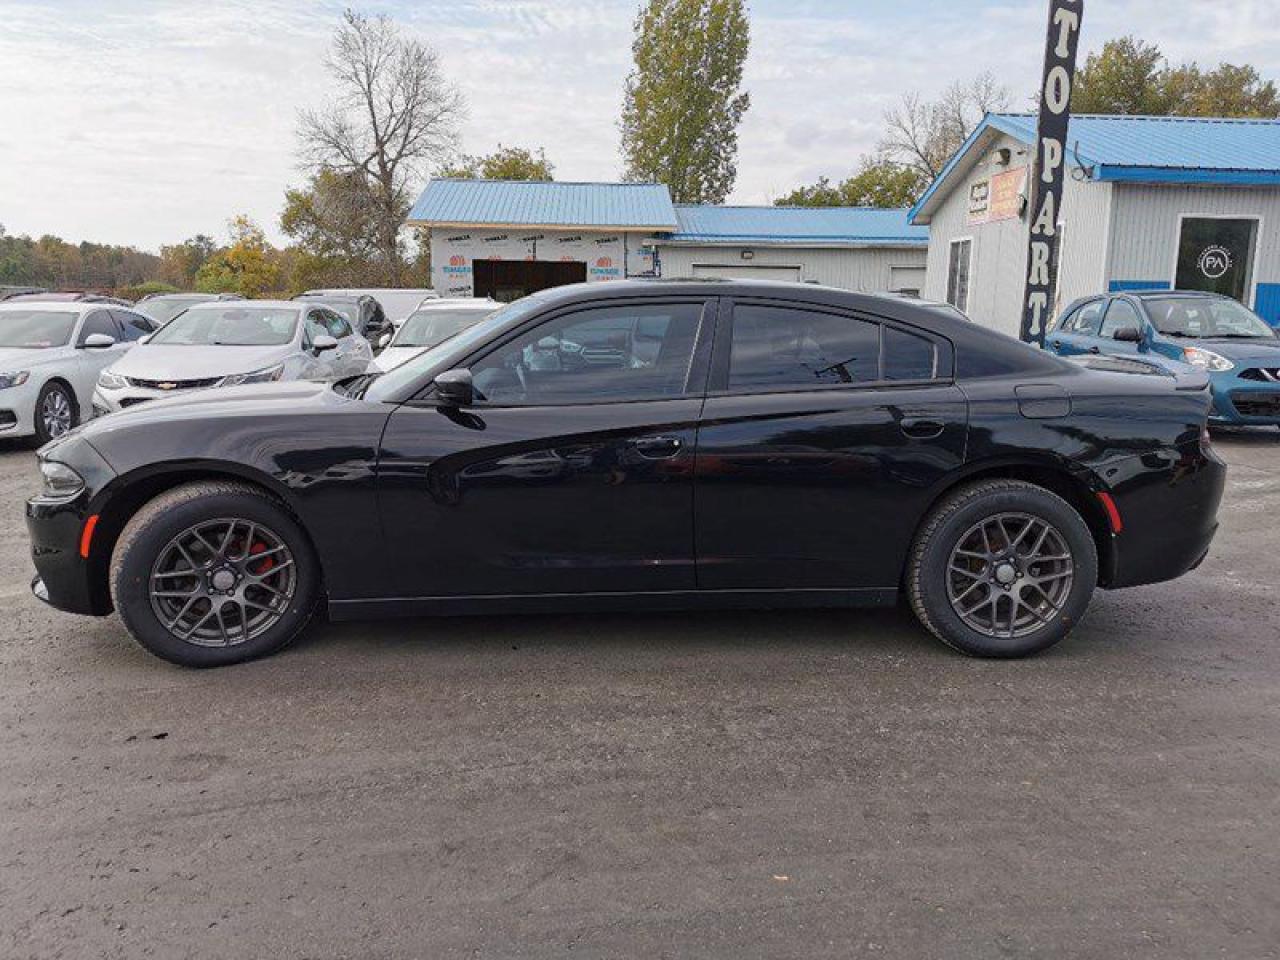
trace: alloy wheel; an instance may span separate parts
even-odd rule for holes
[[[1060,614],[1070,594],[1074,576],[1074,561],[1063,533],[1042,518],[1023,513],[1002,513],[977,522],[959,538],[949,557],[946,582],[950,606],[966,625],[986,636],[1012,638],[1024,636],[1052,622]]]
[[[261,523],[234,518],[205,520],[179,533],[159,553],[151,572],[149,591],[151,606],[160,623],[177,639],[203,646],[230,646],[250,640],[273,627],[288,610],[298,584],[295,557],[280,536]]]
[[[41,418],[46,433],[51,439],[62,436],[72,428],[72,409],[70,400],[62,389],[55,388],[48,391],[43,400],[41,407]]]

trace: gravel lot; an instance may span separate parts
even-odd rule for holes
[[[1180,582],[1098,596],[1086,621],[1066,643],[1030,662],[983,662],[957,657],[926,636],[905,611],[494,618],[320,626],[280,657],[199,674],[163,664],[132,644],[117,619],[85,620],[47,610],[28,595],[29,562],[20,502],[37,484],[31,450],[0,444],[0,957],[200,957],[204,958],[691,957],[1276,957],[1280,950],[1280,432],[1222,434],[1218,449],[1232,467],[1222,530],[1204,567]]]

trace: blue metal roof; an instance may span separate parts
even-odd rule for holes
[[[676,217],[667,186],[661,184],[546,182],[451,179],[433,179],[427,185],[408,217],[408,223],[427,225],[561,226],[573,228],[621,228],[669,230],[676,226]]]
[[[1090,167],[1093,180],[1165,183],[1249,185],[1280,185],[1280,120],[1091,115],[1074,115],[1070,121],[1067,144],[1072,162]],[[1037,118],[1030,114],[988,114],[910,212],[913,223],[922,213],[931,213],[936,199],[946,195],[945,183],[975,147],[1002,132],[1029,145],[1035,143]]]
[[[677,205],[675,209],[679,227],[665,241],[690,243],[825,245],[895,245],[928,246],[928,228],[909,225],[906,209],[887,209],[855,207],[720,206],[704,205]]]

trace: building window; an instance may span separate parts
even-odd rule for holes
[[[972,239],[953,240],[950,245],[946,301],[962,312],[967,312],[970,278]]]
[[[1174,288],[1223,294],[1246,303],[1251,279],[1258,226],[1257,218],[1241,218],[1183,216],[1180,221]]]

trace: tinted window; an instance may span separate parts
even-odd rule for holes
[[[879,324],[853,318],[792,308],[738,304],[734,307],[729,377],[729,388],[733,390],[788,387],[805,388],[820,385],[874,381],[879,379]]]
[[[1112,338],[1117,330],[1124,328],[1130,328],[1141,329],[1142,324],[1136,309],[1127,301],[1118,299],[1112,301],[1108,308],[1101,328],[1100,335],[1105,338]]]
[[[156,328],[154,321],[150,318],[141,314],[120,310],[112,312],[119,324],[125,341],[135,341],[153,332]]]
[[[618,305],[576,312],[542,324],[483,358],[471,367],[478,400],[494,404],[527,405],[550,403],[585,403],[676,397],[684,393],[702,306],[696,303],[633,306]]]
[[[118,340],[121,335],[114,321],[107,310],[98,310],[91,313],[85,320],[78,341],[82,345],[88,337],[94,334],[102,334]]]
[[[886,326],[884,330],[884,380],[928,380],[936,376],[935,348],[933,344],[924,338]]]

